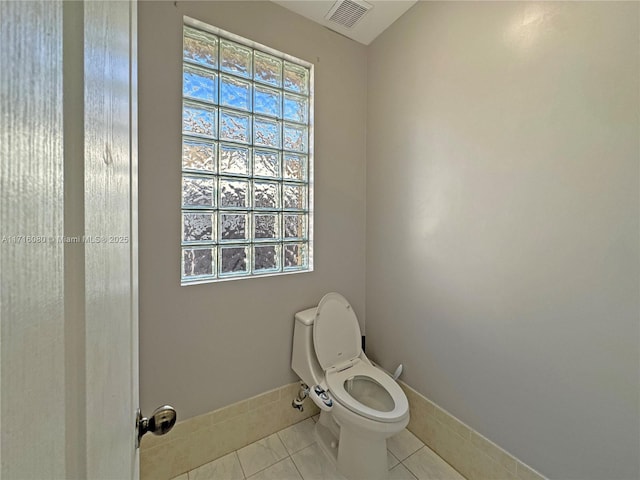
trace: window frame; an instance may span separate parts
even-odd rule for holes
[[[214,216],[213,238],[210,243],[192,243],[184,241],[184,213],[193,213],[193,208],[183,206],[183,179],[185,175],[198,177],[198,173],[183,169],[181,165],[180,214],[180,285],[184,286],[287,275],[314,272],[314,108],[314,65],[309,62],[187,16],[183,16],[182,29],[182,36],[184,40],[184,28],[189,27],[218,36],[218,51],[222,38],[252,49],[252,65],[253,63],[253,51],[259,51],[309,70],[308,114],[308,127],[307,182],[299,182],[307,188],[306,207],[303,211],[288,211],[282,203],[277,209],[280,227],[284,229],[284,214],[306,214],[307,234],[304,240],[285,240],[281,230],[273,242],[254,242],[253,235],[254,226],[253,217],[262,211],[252,206],[241,211],[221,210],[218,204],[212,210],[204,210]],[[184,277],[184,248],[215,248],[214,267],[216,271],[210,276]],[[244,213],[253,219],[246,226],[248,230],[247,240],[235,242],[221,242],[217,231],[221,215],[225,214]],[[247,273],[224,275],[219,274],[220,247],[225,245],[248,248],[247,263]],[[278,271],[254,272],[252,248],[263,243],[269,245],[277,245],[281,263]],[[284,245],[304,242],[306,246],[306,268],[286,270],[284,265]],[[285,151],[282,146],[279,150],[281,169],[278,176],[271,179],[284,187],[286,179],[283,172]],[[216,184],[226,177],[216,168],[215,173],[210,175],[204,174],[206,178],[214,178]],[[252,192],[254,183],[265,179],[256,178],[251,171],[245,179],[250,183]],[[183,87],[180,91],[181,109],[181,119],[184,111],[184,103],[190,100],[183,95]],[[219,69],[220,56],[218,52],[218,68],[214,70],[218,78],[218,85],[225,72]],[[254,80],[252,75],[250,81],[253,85],[251,98],[253,102],[255,85],[270,87]],[[181,55],[181,86],[184,81],[183,71],[186,65],[194,66],[184,61]],[[217,146],[215,159],[219,162],[220,139],[215,139]],[[252,140],[247,147],[253,150],[262,148]],[[254,113],[252,107],[249,113],[253,124],[253,117],[261,118],[260,114]],[[218,112],[224,108],[218,99],[215,106]],[[181,145],[186,137],[181,126],[180,133]],[[279,89],[283,96],[288,92],[282,85]],[[283,126],[286,122],[283,118],[279,118]],[[217,189],[214,188],[214,195],[218,195]],[[218,129],[219,118],[215,118]],[[181,146],[181,163],[183,155]]]

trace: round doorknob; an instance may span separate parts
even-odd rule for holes
[[[143,417],[139,409],[137,412],[136,424],[138,445],[142,436],[148,432],[151,432],[155,435],[163,435],[169,432],[175,424],[177,419],[177,414],[175,409],[169,405],[165,405],[156,409],[149,418]]]
[[[168,405],[166,405],[156,409],[148,420],[148,431],[150,431],[156,435],[164,435],[172,429],[176,422],[177,414],[174,408]]]

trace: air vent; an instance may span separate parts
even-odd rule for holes
[[[366,2],[359,0],[338,0],[324,18],[347,28],[351,28],[374,6]]]

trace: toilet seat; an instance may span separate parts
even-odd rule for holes
[[[331,395],[344,406],[355,413],[376,421],[387,423],[397,422],[408,414],[409,408],[406,396],[394,379],[378,368],[358,359],[351,367],[340,370],[330,370],[326,372],[326,382]],[[393,407],[387,411],[376,409],[362,403],[355,398],[347,391],[345,384],[348,380],[355,377],[359,377],[373,382],[386,391],[393,403]]]
[[[380,369],[373,366],[368,362],[361,348],[361,334],[357,318],[350,304],[341,294],[329,293],[322,298],[318,305],[313,326],[314,347],[319,364],[325,372],[326,386],[335,400],[349,410],[368,419],[384,423],[398,422],[407,416],[409,411],[407,398],[395,380]],[[346,381],[354,378],[355,388],[345,386]],[[368,405],[359,400],[367,401]]]

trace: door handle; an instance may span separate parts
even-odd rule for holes
[[[171,405],[165,405],[158,408],[153,412],[152,416],[148,418],[142,416],[140,409],[137,409],[136,416],[136,448],[139,447],[142,436],[151,431],[154,435],[163,435],[167,433],[172,429],[176,422],[177,416],[176,410]]]

